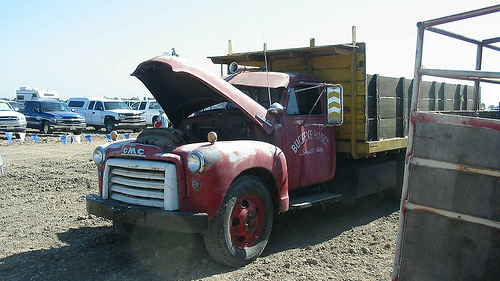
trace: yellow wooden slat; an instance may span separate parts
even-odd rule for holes
[[[356,117],[356,123],[363,124],[364,124],[365,120],[365,116],[363,115],[358,114]],[[344,114],[344,123],[350,123],[352,118],[350,114],[345,114],[345,111]],[[340,128],[343,129],[345,128]]]
[[[343,69],[320,69],[318,70],[316,69],[312,71],[312,74],[326,81],[350,81],[351,77],[351,73],[350,69],[346,69],[342,68]],[[363,71],[359,70],[357,71],[356,72],[356,80],[360,80],[364,81],[365,77],[365,75]]]
[[[403,149],[407,148],[407,138],[392,138],[394,139],[389,139],[377,141],[369,142],[358,142],[357,145],[358,152],[363,156],[368,156],[380,152],[392,150]],[[351,145],[350,141],[338,140],[336,143],[338,152],[349,153],[351,152]]]
[[[290,59],[274,60],[272,61],[273,69],[288,69],[285,71],[290,71],[288,70],[290,67],[295,68],[301,68],[306,69],[304,66],[304,59],[302,58],[292,58]]]
[[[329,56],[313,57],[312,60],[312,65],[313,69],[318,69],[341,68],[345,68],[350,69],[351,63],[351,55],[332,55],[334,56]],[[360,62],[365,60],[365,58],[364,54],[358,54],[357,57],[357,65],[360,65],[359,61]]]
[[[344,122],[336,131],[336,135],[338,139],[350,139],[351,133],[351,123],[349,122]],[[358,140],[365,141],[365,131],[364,133],[365,128],[364,124],[357,124],[356,127],[357,135],[356,139]],[[346,116],[345,114],[344,117]]]

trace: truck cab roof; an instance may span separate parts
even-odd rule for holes
[[[268,87],[273,88],[287,88],[291,84],[299,81],[322,82],[317,78],[308,74],[300,73],[293,73],[271,72],[241,72],[226,76],[224,79],[233,85],[241,85],[266,88]]]

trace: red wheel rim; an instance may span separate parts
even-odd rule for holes
[[[247,194],[238,199],[231,213],[230,222],[230,233],[233,244],[239,248],[244,249],[255,245],[259,238],[263,228],[264,220],[264,212],[262,203],[258,197],[252,194]]]

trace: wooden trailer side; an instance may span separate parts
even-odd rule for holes
[[[401,233],[401,246],[398,258],[398,280],[500,280],[500,145],[500,120],[431,113],[416,113],[413,117],[415,121],[414,147],[409,162],[407,195],[402,205],[404,224]]]

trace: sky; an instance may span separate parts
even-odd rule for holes
[[[256,1],[193,1],[189,0],[153,1],[148,0],[96,1],[30,1],[0,0],[0,97],[14,99],[16,90],[24,86],[57,91],[61,98],[100,96],[126,98],[152,96],[138,79],[130,75],[140,63],[174,48],[180,56],[219,75],[221,66],[212,64],[208,57],[228,54],[228,40],[232,41],[233,53],[263,50],[264,41],[269,50],[309,46],[309,38],[315,38],[316,46],[351,43],[351,27],[356,26],[358,42],[365,42],[367,50],[367,73],[388,76],[413,78],[417,29],[415,23],[498,4],[492,1],[421,0],[417,1],[395,0],[360,0]],[[425,41],[424,62],[425,67],[473,70],[475,66],[475,47],[452,40],[442,40],[426,33]],[[442,28],[477,39],[491,38],[500,36],[497,32],[500,25],[500,12],[474,22],[447,25]],[[500,97],[499,86],[482,87],[483,103],[499,105]],[[486,51],[482,70],[499,71],[500,52]]]

